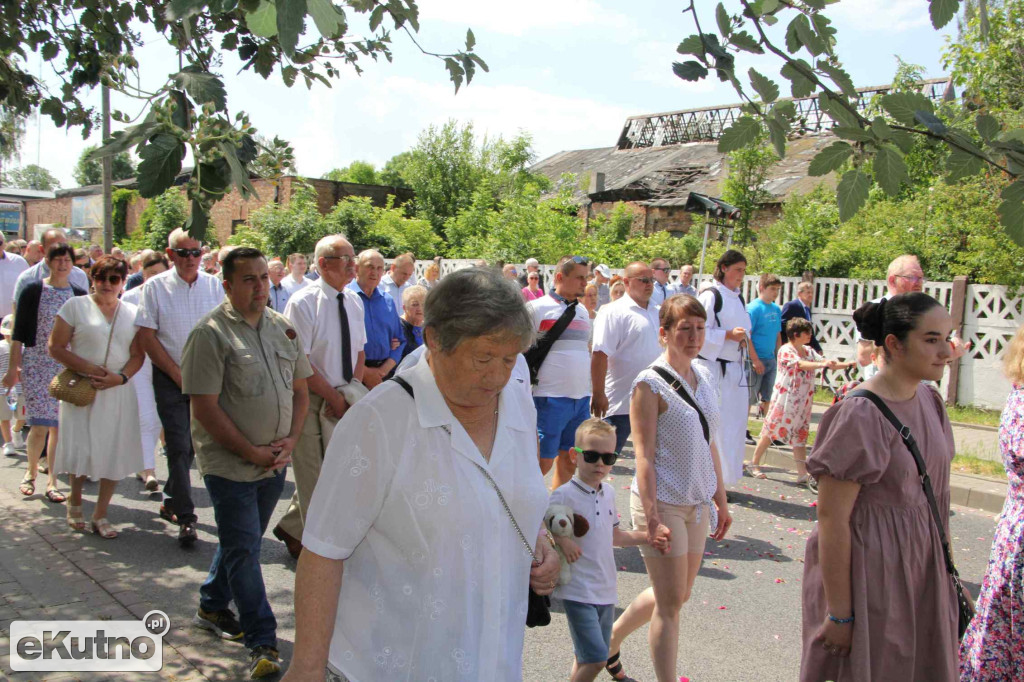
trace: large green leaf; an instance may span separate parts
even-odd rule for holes
[[[878,140],[869,129],[865,129],[858,126],[851,127],[845,126],[836,126],[831,131],[841,138],[853,140],[860,142],[875,142]]]
[[[839,210],[840,220],[845,221],[854,216],[867,201],[870,185],[870,178],[860,170],[849,170],[844,174],[837,187],[837,198]]]
[[[1012,240],[1019,245],[1024,246],[1024,204],[1020,201],[1012,201],[1008,200],[1002,202],[997,210],[1000,216],[1000,221],[1003,226]]]
[[[736,31],[730,37],[731,44],[742,50],[756,54],[763,54],[764,50],[753,36],[745,31]]]
[[[819,152],[811,161],[807,171],[810,176],[820,177],[838,169],[852,155],[854,151],[852,146],[845,142],[837,141]]]
[[[832,53],[832,48],[836,42],[835,38],[837,31],[831,24],[831,20],[823,14],[816,13],[811,16],[811,21],[815,29],[825,45],[826,52]]]
[[[307,7],[306,0],[277,0],[277,24],[278,36],[282,49],[287,56],[293,56],[298,43],[299,36],[302,32]]]
[[[191,210],[189,218],[186,222],[186,229],[190,236],[201,242],[204,240],[207,229],[209,223],[209,219],[201,204],[193,199],[191,206]]]
[[[815,85],[805,74],[801,69],[795,66],[793,62],[787,62],[780,70],[781,75],[791,81],[791,93],[794,98],[806,97],[812,94],[815,89]],[[796,61],[806,65],[801,59]],[[809,71],[809,64],[807,66]]]
[[[986,114],[981,114],[976,119],[975,123],[977,131],[982,138],[987,141],[995,138],[1001,130],[1001,126],[998,120],[993,116]]]
[[[343,17],[337,11],[331,0],[307,0],[308,9],[320,34],[325,38],[334,38],[339,37],[343,29],[344,25]]]
[[[951,21],[955,17],[960,5],[960,0],[930,0],[929,12],[932,24],[935,29],[939,29],[943,27]]]
[[[708,70],[705,66],[694,60],[689,60],[681,63],[677,62],[673,63],[673,72],[682,79],[689,81],[698,81],[708,75]]]
[[[761,74],[753,68],[749,68],[748,73],[752,86],[763,102],[768,103],[774,102],[779,97],[779,90],[778,85],[768,78]]]
[[[224,83],[216,76],[203,70],[198,66],[192,65],[173,75],[172,80],[179,87],[186,91],[191,98],[199,105],[210,103],[219,111],[225,110],[227,97]]]
[[[704,42],[699,34],[693,34],[684,39],[677,47],[677,53],[682,54],[691,54],[698,57],[703,58],[705,54],[705,49]]]
[[[893,132],[892,128],[886,122],[882,116],[876,116],[871,123],[871,129],[874,136],[881,140],[888,140],[892,138]]]
[[[1003,188],[1000,195],[1002,199],[1009,201],[1024,202],[1024,179],[1015,182]]]
[[[716,20],[719,30],[723,37],[728,37],[731,32],[731,20],[728,13],[724,7],[723,3],[719,3],[716,8]]]
[[[209,4],[209,0],[172,0],[168,4],[164,14],[167,21],[173,22],[187,17],[200,12]]]
[[[936,135],[944,135],[948,129],[945,123],[929,110],[919,110],[915,112],[915,119],[926,127],[931,132]]]
[[[167,134],[157,134],[138,151],[141,161],[137,170],[138,191],[143,198],[151,198],[157,196],[169,188],[180,171],[185,151],[185,145],[175,136]]]
[[[248,172],[237,156],[237,149],[232,145],[222,142],[220,142],[219,147],[224,156],[230,170],[230,179],[232,184],[237,188],[243,199],[247,199],[256,193],[250,181]]]
[[[775,116],[769,116],[766,120],[770,138],[776,152],[780,159],[785,157],[786,152],[787,130],[787,124]]]
[[[780,3],[779,0],[762,0],[760,6],[760,10],[762,14],[767,14],[774,11],[778,9]]]
[[[758,120],[750,116],[742,116],[729,127],[723,131],[718,144],[718,151],[723,152],[731,152],[740,149],[757,140],[762,132],[762,127]]]
[[[881,98],[881,106],[898,122],[907,126],[915,126],[917,122],[915,115],[917,111],[932,111],[932,103],[928,98],[918,93],[899,92],[887,94]]]
[[[882,145],[878,149],[874,159],[873,167],[876,181],[889,196],[896,196],[899,192],[901,185],[909,181],[906,165],[900,152],[893,145]]]
[[[981,171],[983,163],[980,158],[956,147],[950,147],[950,152],[946,162],[946,168],[949,173],[949,181],[955,181],[975,175]]]
[[[847,97],[853,99],[857,97],[857,91],[852,79],[846,71],[823,60],[818,60],[817,65],[818,69],[827,74],[832,81],[836,84]]]
[[[794,29],[801,42],[808,50],[812,55],[817,56],[825,51],[825,44],[812,28],[809,20],[805,14],[800,14],[793,20]]]
[[[266,0],[262,0],[256,10],[245,14],[245,22],[248,29],[255,35],[266,38],[271,38],[277,35],[277,9],[273,2]]]
[[[833,97],[827,93],[824,92],[819,95],[818,99],[819,107],[839,126],[854,128],[860,126],[860,120],[837,98]]]

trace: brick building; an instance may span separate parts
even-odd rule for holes
[[[296,176],[285,176],[275,182],[263,179],[253,179],[252,183],[258,196],[244,200],[235,189],[211,209],[210,228],[215,230],[219,241],[223,243],[234,233],[238,225],[247,223],[251,212],[268,203],[288,204],[296,182],[305,182],[314,187],[318,196],[318,207],[325,215],[336,203],[349,196],[369,197],[376,206],[385,206],[389,195],[395,196],[395,205],[401,205],[413,199],[414,191],[405,188],[300,178]],[[96,243],[102,243],[102,191],[99,185],[55,191],[53,198],[29,199],[23,202],[24,207],[21,234],[25,239],[33,239],[37,226],[60,224],[70,229],[81,230],[81,235]],[[129,234],[138,226],[139,218],[150,200],[139,198],[128,207],[126,218],[126,230]],[[114,188],[135,188],[134,179],[114,182]],[[179,185],[187,181],[187,174],[178,177]]]

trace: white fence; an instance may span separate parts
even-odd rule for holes
[[[1014,292],[1001,285],[965,285],[961,282],[926,282],[925,292],[933,296],[949,310],[955,319],[962,319],[961,337],[972,344],[971,349],[960,361],[955,390],[955,401],[959,404],[1001,410],[1011,387],[1002,370],[1002,354],[1020,325],[1024,323],[1024,289]],[[850,279],[816,278],[814,302],[812,308],[817,338],[828,356],[844,360],[854,359],[857,333],[851,316],[862,303],[886,295],[886,283],[882,280],[863,281]],[[799,278],[784,277],[779,303],[795,299]],[[747,276],[741,290],[745,301],[750,301],[757,297],[758,276]],[[476,260],[446,260],[441,262],[441,275],[474,265]],[[545,289],[552,283],[554,265],[541,265]],[[950,399],[951,372],[947,372],[939,387],[943,395]],[[432,261],[417,261],[416,274],[417,279]],[[958,300],[963,300],[961,312],[954,310]],[[955,288],[959,285],[963,294],[962,298],[956,295]],[[517,263],[517,268],[521,273],[524,266]],[[622,270],[613,270],[613,274],[621,274]],[[711,279],[706,274],[703,281]]]

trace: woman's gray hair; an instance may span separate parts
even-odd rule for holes
[[[426,297],[424,311],[424,328],[432,328],[442,352],[450,353],[461,343],[470,338],[486,336],[503,335],[519,339],[523,350],[529,347],[534,338],[533,320],[525,304],[520,288],[513,282],[503,277],[499,270],[488,268],[468,268],[456,271],[439,280]]]

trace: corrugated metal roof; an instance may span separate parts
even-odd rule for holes
[[[46,191],[5,187],[0,188],[0,196],[8,198],[25,199],[52,199],[56,195],[51,191]]]

